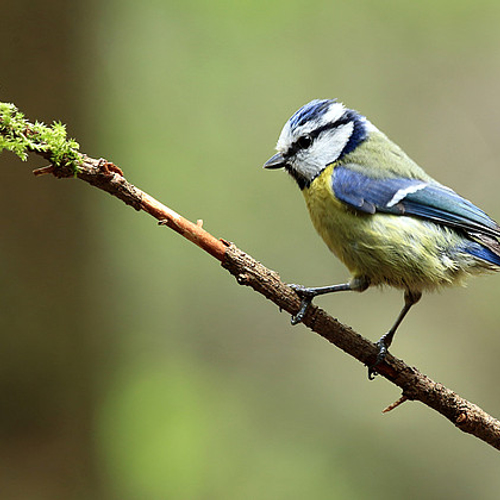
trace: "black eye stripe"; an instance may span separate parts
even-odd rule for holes
[[[295,155],[298,151],[306,149],[311,146],[315,139],[325,131],[335,129],[352,121],[352,118],[345,112],[339,119],[334,122],[328,123],[316,129],[305,135],[300,137],[295,141],[291,145],[287,151],[286,156],[291,156]]]

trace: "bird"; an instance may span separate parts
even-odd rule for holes
[[[314,287],[290,284],[301,300],[299,311],[291,320],[293,325],[302,322],[315,296],[342,291],[364,291],[371,287],[389,286],[404,291],[404,305],[391,327],[377,342],[377,358],[367,369],[370,380],[377,374],[377,369],[384,360],[401,323],[423,294],[450,286],[463,285],[468,276],[500,270],[500,226],[482,210],[450,188],[434,180],[397,145],[360,113],[347,107],[336,99],[315,99],[301,107],[284,125],[276,145],[276,152],[263,166],[267,169],[284,169],[296,182],[303,195],[314,227],[329,249],[349,270],[351,277],[347,283]]]

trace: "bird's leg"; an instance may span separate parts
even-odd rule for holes
[[[298,313],[294,316],[292,316],[291,321],[292,325],[295,325],[299,323],[303,320],[312,301],[316,296],[341,291],[357,291],[361,292],[367,289],[369,285],[369,280],[366,278],[355,278],[348,283],[318,287],[307,287],[300,285],[292,284],[288,285],[298,294],[301,299],[301,304]]]
[[[368,374],[369,379],[372,380],[377,372],[376,368],[385,358],[394,336],[399,326],[413,305],[419,301],[422,295],[421,291],[412,291],[406,290],[404,297],[405,304],[397,318],[391,329],[378,340],[377,345],[379,349],[375,363],[369,367]]]
[[[351,291],[352,289],[349,283],[333,285],[319,287],[305,287],[300,285],[290,284],[289,286],[298,294],[301,299],[301,304],[298,313],[291,318],[291,324],[296,325],[302,321],[313,299],[319,295],[341,291]]]

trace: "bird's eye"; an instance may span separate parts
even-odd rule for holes
[[[310,147],[312,143],[312,137],[309,135],[304,135],[297,140],[297,145],[302,149],[306,149]]]

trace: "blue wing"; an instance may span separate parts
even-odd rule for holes
[[[500,227],[487,214],[467,200],[448,188],[439,184],[416,179],[397,177],[383,179],[370,177],[356,169],[351,168],[347,165],[335,167],[332,176],[332,187],[335,195],[339,200],[356,209],[371,214],[378,212],[413,216],[451,227],[463,230],[472,237],[477,234],[495,238],[500,237]]]

